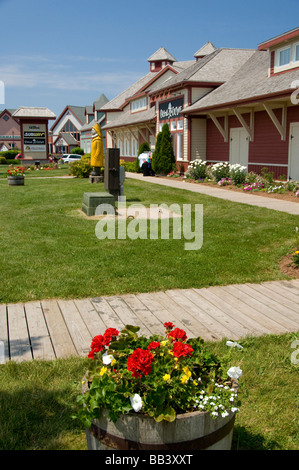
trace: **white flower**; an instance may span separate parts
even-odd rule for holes
[[[134,395],[130,397],[130,399],[131,405],[135,412],[139,412],[141,409],[143,405],[142,400],[140,396],[141,395],[135,394]]]
[[[227,346],[232,347],[237,347],[239,349],[243,349],[243,347],[239,344],[236,342],[231,341],[227,341],[226,344]]]
[[[240,376],[241,378],[242,373],[242,369],[241,371],[240,367],[231,367],[227,372],[228,376],[235,379],[239,379]]]
[[[112,361],[114,359],[112,355],[108,355],[106,351],[102,356],[102,360],[104,365],[109,365]]]
[[[222,414],[221,412],[221,416],[224,418],[228,416],[230,414],[226,411],[225,410]]]

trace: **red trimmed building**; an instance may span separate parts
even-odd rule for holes
[[[297,95],[299,91],[299,27],[260,44],[256,50],[217,48],[210,42],[206,44],[194,54],[194,60],[179,62],[164,48],[160,49],[148,59],[150,66],[150,72],[122,93],[102,107],[106,115],[107,147],[120,147],[121,158],[131,159],[136,158],[139,145],[146,140],[154,148],[156,135],[166,121],[169,125],[172,135],[178,170],[182,167],[186,169],[190,161],[199,158],[210,163],[228,161],[248,166],[248,170],[259,172],[264,166],[277,177],[283,175],[299,181],[299,111]]]
[[[297,96],[299,92],[299,27],[291,31],[259,44],[258,49],[230,80],[185,110],[185,114],[192,121],[205,118],[207,127],[206,140],[206,161],[211,162],[228,161],[248,166],[248,171],[260,172],[265,167],[277,177],[284,175],[295,180],[299,180],[299,100]]]

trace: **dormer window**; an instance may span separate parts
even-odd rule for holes
[[[131,102],[131,111],[132,113],[144,110],[147,108],[147,97],[144,97],[140,98]]]
[[[278,51],[278,66],[282,66],[286,65],[290,63],[291,52],[291,48],[289,47]]]
[[[275,51],[275,66],[274,73],[283,72],[295,68],[299,66],[299,43],[292,43],[287,45],[283,47],[277,48]]]

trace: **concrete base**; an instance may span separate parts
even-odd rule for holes
[[[100,176],[90,175],[89,178],[89,182],[92,183],[97,183],[104,182],[104,176]]]
[[[115,202],[114,197],[112,194],[105,192],[94,192],[90,193],[84,193],[83,197],[82,210],[87,216],[91,216],[95,215],[96,208],[101,204],[108,204],[114,207],[115,207]]]

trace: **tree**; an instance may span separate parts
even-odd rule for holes
[[[153,170],[158,174],[167,174],[172,171],[176,169],[175,158],[172,143],[172,137],[167,123],[162,126],[162,132],[158,133],[155,149],[153,156],[152,163]]]

